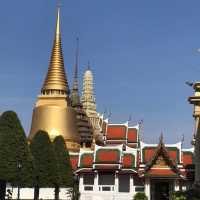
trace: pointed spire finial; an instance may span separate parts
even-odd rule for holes
[[[163,144],[163,132],[161,132],[160,139],[160,144]]]
[[[132,114],[130,114],[128,118],[128,122],[131,122],[132,120]]]
[[[42,88],[42,93],[50,93],[47,91],[55,91],[53,90],[60,91],[63,93],[69,95],[69,90],[67,78],[65,72],[64,66],[64,62],[62,50],[61,40],[60,21],[60,6],[58,2],[57,5],[57,14],[56,27],[54,41],[51,55],[48,72]]]
[[[57,15],[56,28],[56,35],[60,35],[60,7],[57,7]]]
[[[75,60],[74,71],[74,75],[73,86],[71,96],[72,106],[76,106],[80,104],[80,100],[78,88],[78,68],[79,52],[79,39],[77,36],[76,41],[76,45]]]
[[[59,35],[60,33],[60,12],[61,4],[61,0],[57,0],[57,15],[56,28],[56,35]]]
[[[88,63],[87,70],[91,70],[90,63],[90,61],[88,61]]]
[[[75,61],[75,65],[74,78],[77,79],[78,79],[78,67],[79,53],[79,39],[77,36],[76,41],[76,48]]]
[[[57,8],[60,8],[62,6],[61,1],[62,0],[57,0]]]

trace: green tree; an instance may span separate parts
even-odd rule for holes
[[[9,182],[15,185],[26,186],[31,186],[32,181],[33,169],[32,160],[31,156],[27,142],[26,137],[24,130],[16,113],[12,111],[8,111],[3,113],[0,117],[0,162],[0,178],[1,192],[0,192],[2,196],[0,198],[4,200],[6,182]],[[20,168],[17,167],[20,166]]]
[[[33,156],[34,164],[34,176],[35,176],[34,180],[35,186],[35,190],[34,199],[38,199],[39,197],[39,188],[42,187],[55,187],[56,184],[57,186],[58,181],[57,168],[57,164],[55,159],[55,155],[53,145],[50,140],[47,132],[41,130],[36,133],[31,142],[30,147]]]
[[[58,183],[55,188],[55,199],[59,199],[59,188],[62,187],[72,187],[73,185],[73,174],[71,164],[69,157],[69,154],[64,140],[62,136],[58,136],[53,140],[55,154],[57,165],[58,179]]]

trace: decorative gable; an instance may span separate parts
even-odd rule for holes
[[[156,147],[155,147],[147,146],[149,147],[144,147],[142,150],[143,157],[143,161],[144,163],[148,163],[152,158],[154,155],[156,151]],[[178,163],[176,164],[180,163],[180,152],[178,148],[176,147],[165,147],[165,148],[167,151],[170,158],[171,159],[176,163]]]
[[[153,165],[152,168],[164,168],[168,167],[168,165],[166,161],[162,155],[159,155],[157,158],[157,159]]]
[[[148,149],[148,156],[149,160],[146,164],[146,166],[143,172],[142,173],[146,176],[164,176],[162,177],[169,176],[176,176],[178,177],[183,176],[177,165],[177,162],[175,162],[179,159],[173,159],[176,158],[172,156],[177,156],[177,152],[176,149],[173,148],[173,149],[166,148],[163,142],[163,138],[161,135],[160,141],[157,147],[155,148]],[[144,158],[145,158],[145,153],[143,154]],[[152,156],[151,158],[150,160],[150,156]],[[172,153],[173,151],[173,155]]]
[[[161,177],[178,176],[180,175],[180,172],[174,163],[165,153],[166,152],[159,151],[161,152],[157,152],[150,162],[148,163],[146,168],[145,171],[145,176],[157,177],[157,176]]]

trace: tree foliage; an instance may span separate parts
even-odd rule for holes
[[[62,136],[57,136],[54,140],[53,145],[54,143],[54,149],[56,158],[57,166],[58,175],[59,179],[58,178],[59,182],[58,183],[59,187],[71,187],[73,184],[73,174],[70,160],[68,150],[67,150],[65,142]]]
[[[2,114],[0,118],[0,162],[0,179],[15,184],[20,184],[20,186],[32,186],[33,166],[32,159],[31,155],[24,130],[18,117],[16,113],[12,111],[7,111]]]
[[[36,133],[31,142],[30,147],[33,156],[34,164],[34,172],[35,178],[34,182],[37,182],[38,187],[56,187],[54,186],[58,183],[57,164],[55,158],[55,154],[54,152],[53,145],[50,140],[47,132],[41,130]]]
[[[148,200],[148,199],[144,192],[139,192],[137,193],[136,193],[133,199],[134,200]]]

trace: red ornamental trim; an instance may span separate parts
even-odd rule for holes
[[[96,163],[104,163],[106,164],[119,163],[120,159],[120,151],[117,149],[99,149],[96,153]]]
[[[93,161],[93,154],[86,153],[88,154],[83,154],[81,157],[80,163],[80,167],[82,168],[87,167],[85,168],[89,167],[92,167]]]
[[[103,165],[95,165],[95,169],[102,169],[106,170],[115,169],[119,169],[119,166],[117,165],[105,165],[101,164]]]
[[[168,176],[178,176],[178,174],[176,174],[173,170],[169,169],[150,169],[146,174],[146,175],[161,176],[165,176],[163,177]]]

